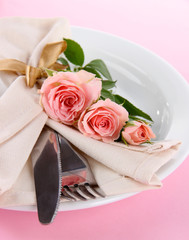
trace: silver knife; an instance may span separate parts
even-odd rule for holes
[[[43,224],[48,224],[52,222],[55,216],[58,209],[60,199],[62,182],[61,181],[61,164],[60,147],[58,143],[58,138],[59,138],[57,133],[46,128],[42,132],[32,152],[31,156],[34,169],[34,177],[36,196],[38,215],[39,221]]]

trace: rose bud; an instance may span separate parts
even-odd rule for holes
[[[132,121],[127,128],[127,124],[124,130],[122,132],[122,136],[127,143],[133,145],[138,145],[142,143],[147,142],[151,140],[151,138],[155,138],[156,137],[152,130],[148,125],[141,121]]]

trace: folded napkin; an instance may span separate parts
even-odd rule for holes
[[[24,77],[22,76],[18,77],[14,74],[0,72],[0,92],[4,93],[0,99],[0,170],[0,206],[25,205],[35,204],[35,198],[32,163],[29,157],[36,142],[45,124],[59,132],[81,151],[82,154],[87,158],[99,187],[104,191],[106,195],[113,195],[131,192],[138,192],[149,189],[158,188],[162,185],[155,173],[172,158],[178,150],[180,143],[179,141],[167,141],[157,142],[153,145],[133,146],[127,146],[121,143],[113,143],[109,144],[89,138],[83,135],[75,129],[49,119],[38,103],[39,99],[36,87],[32,88],[26,87]],[[14,58],[36,67],[43,47],[50,42],[62,40],[63,37],[70,37],[70,30],[68,22],[64,19],[41,19],[8,18],[4,19],[0,19],[0,46],[2,49],[0,58]]]
[[[178,141],[165,141],[157,142],[152,145],[134,146],[127,146],[124,144],[115,142],[111,143],[106,143],[87,137],[83,135],[75,129],[61,124],[49,119],[47,121],[47,125],[60,133],[82,152],[83,155],[87,158],[99,187],[104,191],[106,195],[112,195],[131,192],[137,192],[149,189],[161,187],[162,183],[158,178],[155,173],[173,157],[177,151],[180,144]]]

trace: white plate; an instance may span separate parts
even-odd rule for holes
[[[164,60],[148,50],[132,42],[126,40],[106,33],[78,27],[72,27],[72,38],[81,44],[84,50],[86,57],[86,63],[96,58],[99,58],[105,61],[112,75],[113,79],[118,80],[117,85],[117,92],[128,99],[141,109],[150,114],[155,123],[153,129],[157,136],[157,140],[164,139],[177,139],[182,141],[182,145],[176,157],[166,165],[159,170],[158,175],[161,179],[163,179],[173,172],[183,161],[189,153],[189,143],[188,139],[189,125],[182,122],[189,123],[189,89],[188,84],[178,72]],[[125,194],[98,200],[92,200],[85,202],[68,202],[60,205],[60,211],[64,211],[94,207],[114,202],[131,196],[136,193],[131,194]],[[12,208],[10,209],[29,211],[36,210],[36,207],[22,207]]]

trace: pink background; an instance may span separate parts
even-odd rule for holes
[[[0,239],[9,240],[31,240],[36,240],[67,239],[72,240],[79,239],[102,240],[107,239],[111,240],[115,239],[144,240],[162,240],[166,239],[176,240],[180,239],[185,240],[189,240],[189,194],[188,179],[189,165],[189,156],[185,161],[176,171],[163,181],[164,186],[163,189],[144,192],[133,197],[108,205],[89,209],[58,213],[54,223],[48,226],[43,226],[38,223],[36,213],[4,210],[0,210]],[[93,1],[85,0],[34,0],[30,1],[20,0],[0,0],[0,17],[11,16],[48,17],[62,16],[67,17],[70,21],[72,25],[77,25],[109,32],[138,43],[143,46],[153,51],[168,61],[189,81],[189,0],[97,0]]]

